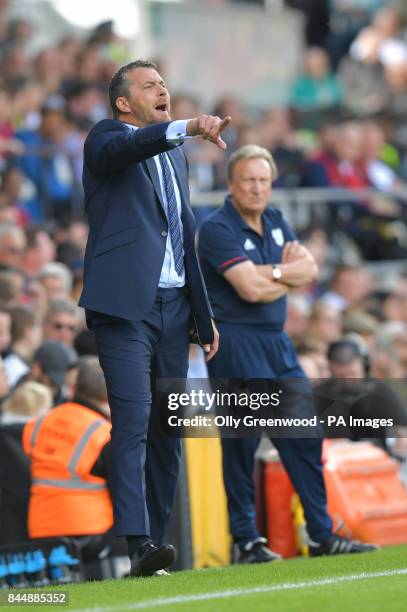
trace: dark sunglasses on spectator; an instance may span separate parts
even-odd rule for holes
[[[54,329],[60,331],[64,329],[71,331],[72,333],[75,332],[76,328],[74,325],[65,324],[57,322],[54,322],[52,325]]]

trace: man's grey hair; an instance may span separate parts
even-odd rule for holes
[[[93,356],[87,356],[80,358],[79,363],[78,376],[76,386],[76,395],[78,399],[86,400],[90,401],[94,400],[103,402],[107,402],[107,393],[105,379],[97,357]]]
[[[63,313],[67,313],[73,316],[78,317],[78,311],[77,307],[75,303],[67,300],[55,300],[50,303],[45,319],[46,321],[55,314]]]
[[[48,278],[58,277],[63,281],[64,287],[66,291],[70,292],[72,288],[72,281],[73,283],[72,275],[68,267],[64,264],[60,262],[50,262],[45,264],[38,275],[38,279],[41,280]]]
[[[234,169],[237,163],[242,160],[259,159],[257,158],[264,159],[269,164],[271,171],[272,182],[278,177],[278,171],[273,157],[267,149],[254,144],[248,144],[241,147],[234,152],[229,159],[227,168],[228,172],[228,179],[232,181],[233,177]]]

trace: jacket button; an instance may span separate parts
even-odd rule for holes
[[[167,231],[163,230],[161,233],[162,237],[167,237],[168,233]]]

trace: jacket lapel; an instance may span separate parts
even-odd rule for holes
[[[151,179],[158,198],[165,213],[165,208],[160,184],[159,177],[156,165],[154,158],[149,158],[145,160],[149,174]]]

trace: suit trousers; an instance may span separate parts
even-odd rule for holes
[[[111,473],[115,534],[119,536],[136,535],[149,535],[157,545],[161,543],[165,535],[174,501],[181,454],[181,439],[168,437],[161,428],[159,408],[156,399],[156,381],[160,378],[186,378],[188,366],[189,335],[191,319],[191,309],[189,299],[184,288],[163,289],[159,288],[152,310],[144,320],[136,322],[94,312],[86,313],[95,336],[100,363],[105,376],[111,413]]]

